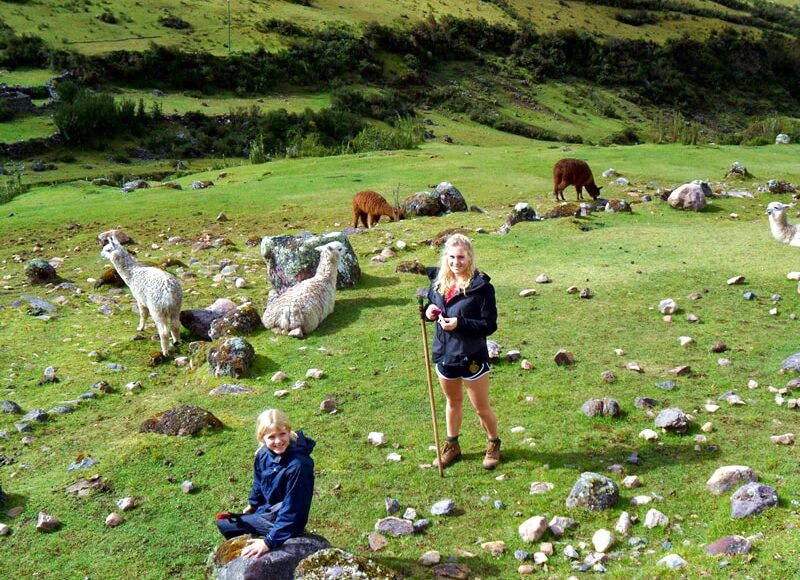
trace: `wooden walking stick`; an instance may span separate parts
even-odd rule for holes
[[[428,392],[431,410],[436,451],[438,472],[440,477],[443,477],[443,471],[436,413],[431,368],[431,362],[429,352],[424,307],[425,298],[427,297],[427,288],[420,288],[416,294],[418,301],[422,334],[422,338],[424,357],[427,375]]]

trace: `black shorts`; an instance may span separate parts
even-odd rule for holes
[[[488,362],[480,363],[475,361],[471,361],[464,365],[446,365],[438,362],[435,367],[437,375],[441,378],[453,380],[454,379],[462,379],[465,381],[474,381],[492,371]]]

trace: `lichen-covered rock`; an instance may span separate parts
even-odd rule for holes
[[[459,190],[451,182],[441,182],[435,189],[433,193],[438,196],[440,204],[445,212],[466,212],[468,208],[463,196]]]
[[[210,412],[194,405],[183,405],[175,408],[160,412],[143,422],[138,431],[144,433],[149,432],[175,436],[194,435],[206,428],[213,429],[223,429],[223,423]]]
[[[248,375],[253,362],[255,358],[255,351],[251,344],[245,339],[241,337],[229,337],[217,346],[210,349],[208,356],[208,362],[214,375],[218,377],[227,376],[238,379]]]
[[[257,330],[263,328],[260,315],[256,309],[250,304],[240,306],[235,310],[227,313],[221,317],[213,320],[210,325],[208,336],[213,340],[232,335],[242,336],[251,334]]]
[[[360,279],[361,272],[357,257],[346,235],[341,232],[332,232],[324,235],[300,234],[296,236],[286,235],[264,237],[261,242],[260,250],[267,266],[268,278],[278,295],[298,283],[315,275],[320,258],[320,252],[315,249],[333,241],[340,241],[345,249],[338,266],[337,289],[354,287]]]
[[[33,284],[46,284],[57,279],[56,269],[48,262],[43,259],[37,258],[28,262],[25,267],[25,273],[28,283]]]
[[[593,511],[597,511],[611,508],[618,502],[619,496],[619,492],[617,484],[606,476],[592,472],[584,472],[574,485],[566,501],[566,506],[571,508],[582,507]]]
[[[250,536],[239,536],[223,542],[209,558],[209,573],[207,577],[222,580],[292,580],[295,576],[295,570],[301,561],[316,552],[330,548],[330,542],[322,536],[310,534],[288,539],[281,547],[258,558],[241,558],[240,554]]]
[[[606,212],[613,212],[617,213],[622,212],[632,213],[632,209],[630,205],[627,201],[619,199],[609,199],[606,204],[604,210]]]
[[[566,217],[575,217],[580,216],[582,209],[580,205],[573,203],[562,203],[543,214],[542,219],[550,219]]]
[[[401,205],[406,217],[433,216],[437,216],[445,211],[442,205],[438,194],[431,192],[424,191],[415,193],[404,200]]]
[[[735,519],[741,519],[753,515],[759,514],[769,507],[775,507],[778,503],[777,491],[774,488],[758,482],[750,482],[739,488],[731,497],[731,517]]]
[[[317,552],[303,559],[295,569],[293,577],[297,580],[330,580],[335,578],[345,580],[354,580],[358,579],[371,580],[400,580],[400,576],[397,572],[377,563],[354,555],[337,548],[328,548]]]
[[[521,202],[516,204],[507,217],[505,223],[509,227],[523,221],[536,221],[539,219],[533,207],[529,203]]]

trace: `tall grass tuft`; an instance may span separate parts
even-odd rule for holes
[[[270,160],[270,158],[267,154],[264,142],[263,133],[259,133],[257,137],[249,142],[249,160],[251,164],[261,164]]]
[[[16,197],[28,191],[31,187],[27,184],[23,184],[21,172],[16,172],[7,178],[0,188],[0,205],[7,203]]]

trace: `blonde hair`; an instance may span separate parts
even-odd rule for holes
[[[280,430],[290,431],[290,436],[292,441],[296,441],[298,436],[292,429],[288,416],[283,412],[277,409],[267,409],[258,416],[256,427],[256,437],[259,444],[259,449],[264,446],[263,437],[269,433]]]
[[[465,294],[477,271],[475,264],[475,260],[474,251],[470,239],[464,235],[456,233],[449,237],[444,245],[441,257],[439,273],[434,283],[434,290],[442,295],[446,295],[455,286],[458,292]],[[461,278],[457,277],[450,268],[448,261],[448,252],[456,246],[464,250],[468,261],[467,270],[467,275]]]

